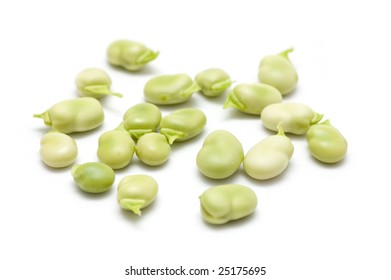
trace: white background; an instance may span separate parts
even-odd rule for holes
[[[2,181],[0,199],[1,229],[0,233],[1,279],[174,279],[170,277],[124,276],[127,267],[173,268],[208,268],[217,274],[219,266],[266,266],[267,274],[262,277],[240,277],[243,279],[391,279],[390,204],[390,110],[391,44],[389,40],[391,22],[387,1],[150,1],[3,1],[0,5],[1,43],[0,47],[2,147],[1,158]],[[344,134],[349,143],[348,155],[342,163],[334,165],[319,164],[309,155],[304,137],[292,137],[295,152],[288,168],[281,177],[265,182],[248,179],[242,169],[230,178],[222,181],[209,180],[200,175],[195,164],[195,157],[206,135],[216,129],[228,129],[241,141],[245,151],[271,133],[263,128],[258,117],[243,114],[232,109],[222,110],[225,97],[210,100],[197,93],[187,104],[162,108],[163,115],[183,106],[203,109],[209,120],[205,131],[193,140],[173,145],[170,160],[163,166],[149,169],[135,158],[131,165],[117,173],[116,182],[112,190],[102,195],[89,195],[81,192],[73,183],[69,168],[54,170],[45,167],[39,159],[39,140],[48,129],[41,120],[32,118],[32,114],[42,112],[58,101],[75,97],[74,77],[85,67],[99,67],[107,71],[113,80],[113,89],[124,94],[124,98],[109,97],[102,101],[107,116],[103,126],[93,132],[74,135],[79,147],[78,163],[96,160],[97,139],[102,132],[116,127],[127,108],[143,100],[143,86],[150,77],[161,74],[187,73],[192,76],[208,67],[219,67],[227,71],[236,82],[257,82],[257,66],[263,56],[276,53],[291,47],[296,49],[290,56],[299,74],[298,89],[284,100],[305,103],[323,115]],[[224,183],[236,183],[248,185],[258,194],[259,205],[255,213],[246,219],[218,227],[205,224],[200,216],[198,196],[209,187]],[[149,174],[157,180],[160,188],[157,200],[138,217],[120,209],[116,201],[116,185],[123,176],[137,173]],[[160,52],[159,57],[140,73],[129,73],[112,67],[106,62],[105,51],[109,43],[120,38],[137,40]],[[177,279],[217,279],[218,276],[190,277],[181,276]]]

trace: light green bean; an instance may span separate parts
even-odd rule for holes
[[[336,163],[341,161],[345,157],[348,148],[348,144],[346,139],[338,129],[331,125],[330,120],[325,121],[314,125],[310,127],[307,133],[306,138],[308,145],[309,150],[312,156],[318,160],[325,163]]]
[[[66,167],[72,164],[76,159],[78,154],[78,150],[76,141],[72,138],[66,134],[56,131],[50,131],[41,138],[40,144],[41,146],[40,151],[40,155],[42,160],[47,166],[55,168],[61,168]]]
[[[282,100],[282,96],[278,90],[272,86],[265,84],[260,83],[256,84],[240,84],[234,87],[228,94],[228,96],[224,105],[224,108],[235,108],[245,113],[252,114],[260,115],[263,109],[268,105],[275,103],[280,103]]]
[[[108,191],[112,186],[115,180],[115,174],[112,168],[105,164],[100,162],[86,162],[88,163],[78,164],[73,166],[71,170],[71,174],[75,182],[80,188],[82,190],[89,193],[100,193]]]
[[[156,105],[149,103],[140,103],[133,106],[129,108],[123,116],[123,124],[125,129],[129,131],[129,132],[133,138],[138,139],[144,134],[157,131],[162,118],[162,114],[160,110]]]
[[[236,137],[231,133],[225,130],[216,130],[208,135],[205,139],[203,144],[196,157],[196,164],[201,173],[207,177],[214,179],[223,179],[228,177],[235,173],[239,169],[244,157],[244,153],[242,145]]]
[[[107,57],[110,64],[121,67],[129,71],[137,71],[141,69],[148,63],[154,60],[159,56],[159,52],[155,52],[148,48],[143,44],[139,42],[128,40],[117,40],[110,44],[107,50]]]
[[[83,97],[92,97],[98,99],[102,98],[104,96],[111,95],[119,97],[122,97],[122,94],[110,91],[110,89],[112,82],[110,77],[104,70],[97,68],[88,68],[81,71],[76,77],[75,81],[78,94]]]
[[[208,223],[217,225],[224,224],[230,221],[243,218],[254,212],[258,203],[257,195],[253,190],[246,186],[235,184],[228,184],[211,187],[202,193],[199,198],[202,217]]]
[[[200,72],[195,76],[195,80],[199,87],[201,91],[205,96],[212,97],[216,97],[222,95],[226,89],[227,89],[231,86],[232,82],[229,75],[223,70],[218,68],[210,68]]]
[[[104,132],[99,138],[98,142],[98,146],[97,155],[99,160],[109,166],[113,169],[120,169],[125,167],[131,163],[134,154],[135,148],[135,144],[132,138],[128,132],[124,128],[121,123],[116,129]]]
[[[243,170],[251,177],[258,180],[266,180],[280,175],[287,167],[294,151],[294,147],[290,139],[284,134],[283,129],[279,126],[279,131],[277,135],[270,136],[262,140],[252,147],[246,154],[243,163]]]
[[[147,175],[138,174],[136,175],[129,175],[125,177],[119,182],[117,192],[117,200],[120,205],[123,209],[129,210],[133,212],[138,215],[141,215],[141,209],[142,209],[150,205],[156,198],[158,191],[158,185],[155,179]]]
[[[263,58],[260,63],[259,68],[258,77],[261,82],[273,86],[278,89],[283,96],[287,95],[294,90],[297,84],[298,80],[298,76],[297,72],[295,68],[289,59],[288,54],[293,51],[293,48],[284,51],[278,54],[274,55],[269,55]]]
[[[192,80],[190,76],[186,74],[175,74],[171,75],[162,75],[156,76],[148,80],[144,87],[144,96],[147,101],[154,104],[159,105],[166,105],[183,103],[187,101],[191,98],[193,94],[199,90],[199,87],[196,82]]]
[[[164,164],[169,158],[171,151],[171,147],[168,143],[166,137],[159,133],[154,132],[145,134],[141,137],[139,139],[136,145],[136,154],[141,161],[146,164],[152,166],[156,166]]]
[[[33,116],[37,118],[42,118],[46,125],[60,132],[67,133],[88,131],[98,127],[103,123],[104,117],[104,112],[101,103],[94,98],[88,97],[79,97],[81,98],[68,99],[57,103],[41,114],[34,114]]]
[[[293,134],[302,135],[306,133],[310,126],[317,123],[322,119],[323,115],[318,113],[314,111],[308,106],[304,104],[291,102],[287,102],[283,103],[279,103],[271,104],[265,107],[261,114],[261,120],[264,127],[270,130],[274,131],[278,131],[278,126],[281,125],[285,133],[291,133]]]
[[[160,123],[159,127],[160,133],[167,137],[170,146],[173,142],[178,141],[178,142],[187,140],[192,138],[200,134],[203,130],[206,125],[207,120],[205,114],[201,110],[194,108],[182,108],[184,109],[179,109],[163,117]]]

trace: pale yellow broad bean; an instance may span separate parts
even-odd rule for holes
[[[294,151],[294,147],[291,140],[285,135],[281,127],[279,127],[279,132],[275,135],[267,137],[256,144],[247,152],[244,158],[243,165],[244,171],[251,177],[258,180],[265,180],[273,178],[281,174],[287,167]]]
[[[41,139],[40,144],[41,146],[40,151],[40,155],[42,160],[47,166],[55,168],[61,168],[66,167],[72,164],[76,159],[78,154],[78,150],[76,141],[72,138],[66,134],[56,131],[50,131],[44,135]]]
[[[285,133],[290,133],[300,135],[302,135],[306,133],[310,126],[317,123],[322,119],[323,115],[316,112],[306,105],[301,103],[289,102],[285,102],[281,103],[277,103],[266,106],[263,110],[261,114],[261,120],[264,127],[270,130],[278,132],[278,127],[280,124]]]

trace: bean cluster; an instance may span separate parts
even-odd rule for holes
[[[329,120],[320,122],[323,116],[304,104],[283,101],[283,97],[294,90],[298,81],[298,73],[287,55],[294,50],[290,49],[277,54],[265,56],[260,62],[258,75],[259,83],[235,85],[228,93],[223,107],[236,109],[245,114],[259,115],[264,127],[277,133],[260,141],[245,153],[241,143],[231,132],[224,130],[216,130],[207,135],[196,157],[196,163],[199,170],[204,176],[214,179],[228,178],[242,166],[248,176],[258,180],[265,180],[278,176],[286,169],[294,152],[294,147],[290,139],[286,134],[306,135],[309,150],[313,157],[324,163],[335,163],[341,161],[347,153],[347,142],[341,132],[331,125]],[[114,129],[101,133],[98,142],[97,156],[99,161],[73,165],[71,174],[77,186],[85,192],[100,193],[109,190],[115,182],[115,170],[123,168],[130,164],[135,154],[146,165],[155,166],[164,164],[169,158],[171,151],[171,146],[174,142],[185,141],[198,135],[203,131],[207,121],[204,111],[194,108],[182,108],[163,117],[158,106],[183,103],[187,102],[195,92],[200,92],[209,98],[220,96],[230,88],[233,83],[230,77],[224,70],[217,68],[210,68],[200,72],[192,79],[189,75],[182,73],[171,75],[158,75],[147,81],[144,87],[145,102],[133,105],[123,115],[121,123]],[[41,119],[52,129],[42,137],[40,153],[43,162],[53,168],[62,168],[72,165],[77,158],[78,152],[76,141],[68,134],[76,132],[88,131],[100,126],[104,120],[104,110],[99,100],[105,96],[122,97],[122,93],[111,92],[111,79],[105,71],[97,68],[87,68],[76,75],[75,84],[79,97],[60,101],[42,113],[33,116]],[[249,215],[255,211],[257,204],[256,194],[247,186],[231,184],[210,187],[200,195],[200,204],[201,214],[205,221],[212,224],[223,224]],[[140,215],[141,209],[151,204],[156,198],[158,191],[158,184],[152,177],[143,174],[127,175],[119,182],[117,190],[117,200],[121,207]],[[127,40],[119,40],[110,44],[107,50],[107,60],[111,64],[129,71],[138,71],[151,61],[158,57],[159,52],[155,52],[138,42]]]

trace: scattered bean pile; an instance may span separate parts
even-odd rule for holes
[[[258,73],[259,83],[247,84],[238,84],[229,91],[223,107],[236,109],[247,114],[259,115],[264,127],[277,133],[260,141],[245,153],[239,140],[227,130],[217,130],[210,133],[206,138],[195,159],[199,171],[208,178],[217,179],[227,178],[236,172],[242,164],[246,175],[258,180],[266,180],[280,175],[287,167],[294,151],[294,146],[286,133],[306,136],[309,151],[313,157],[322,162],[331,164],[341,161],[347,153],[347,142],[343,135],[327,120],[320,122],[323,116],[304,104],[283,101],[283,97],[294,90],[298,81],[298,75],[288,56],[292,48],[275,55],[268,55],[261,60]],[[166,105],[183,103],[189,100],[196,91],[212,98],[221,95],[230,88],[233,82],[224,70],[217,68],[210,68],[198,73],[194,79],[183,73],[172,75],[158,75],[147,81],[144,87],[145,102],[130,107],[123,115],[122,122],[115,129],[102,133],[98,141],[97,156],[100,162],[89,162],[73,165],[71,175],[76,183],[83,191],[91,193],[101,193],[110,189],[115,181],[115,170],[128,166],[135,154],[145,165],[156,166],[164,164],[170,156],[172,144],[176,141],[185,141],[198,135],[203,131],[207,121],[205,114],[201,110],[193,108],[185,108],[177,110],[163,117],[158,105]],[[76,142],[69,134],[91,130],[100,126],[104,120],[104,111],[99,99],[105,96],[122,97],[122,93],[111,92],[111,79],[105,71],[97,68],[88,68],[77,74],[75,81],[79,97],[58,102],[41,114],[35,114],[34,117],[40,118],[52,129],[42,137],[40,155],[43,162],[51,168],[63,168],[73,164],[77,158],[78,150]],[[205,221],[212,224],[223,224],[249,215],[254,212],[257,206],[257,197],[252,189],[244,185],[226,184],[209,188],[200,195],[201,214]],[[141,210],[155,201],[158,191],[158,183],[148,175],[137,174],[125,176],[118,184],[117,199],[120,206],[140,216]],[[151,50],[141,43],[127,40],[119,40],[110,44],[107,50],[107,59],[110,64],[132,71],[138,71],[151,61],[157,58],[159,53]]]

